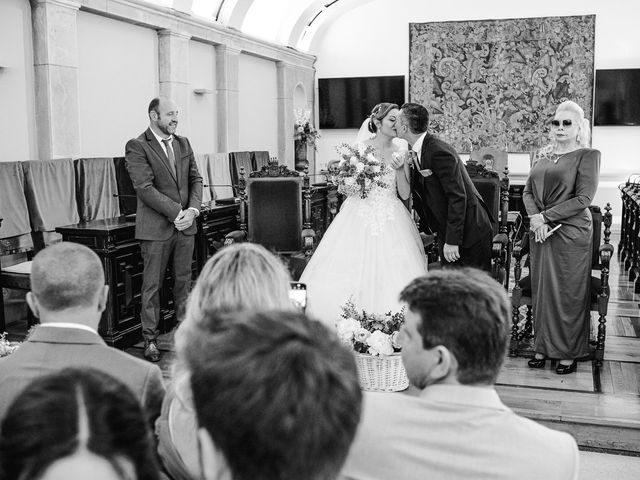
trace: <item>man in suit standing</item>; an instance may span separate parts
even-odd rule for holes
[[[191,268],[194,245],[194,238],[197,228],[194,220],[199,214],[203,186],[190,143],[186,137],[175,135],[178,119],[177,106],[172,100],[160,97],[152,100],[149,105],[148,112],[150,123],[149,128],[138,137],[126,143],[126,165],[138,198],[136,217],[136,238],[140,240],[143,262],[142,303],[141,315],[142,331],[145,342],[144,357],[154,362],[159,361],[160,353],[157,347],[158,327],[160,311],[159,293],[169,257],[173,251],[174,303],[177,318],[187,298],[192,275]]]
[[[160,413],[161,404],[165,393],[160,368],[116,349],[107,346],[97,332],[100,320],[108,299],[108,287],[105,283],[103,267],[98,256],[86,246],[68,242],[61,242],[46,248],[38,253],[33,260],[30,277],[32,290],[26,296],[27,302],[34,315],[40,319],[40,323],[22,345],[12,354],[0,360],[0,420],[4,416],[13,399],[33,380],[68,367],[91,367],[117,378],[129,387],[141,403],[151,427]]]
[[[419,215],[422,229],[427,228],[438,235],[440,255],[443,264],[455,264],[455,266],[471,266],[490,271],[491,267],[492,229],[491,216],[482,198],[472,182],[462,161],[451,146],[427,132],[429,117],[427,109],[421,105],[412,103],[404,103],[396,121],[396,131],[398,136],[408,141],[417,157],[413,162],[413,170],[411,182],[413,194],[413,207]]]
[[[402,346],[402,358],[410,383],[416,390],[415,395],[365,392],[362,417],[357,435],[342,473],[345,479],[364,480],[388,479],[419,480],[433,478],[463,480],[476,478],[500,480],[519,479],[540,479],[573,480],[578,478],[578,449],[575,441],[569,434],[553,430],[518,415],[502,403],[493,386],[504,362],[510,329],[510,305],[504,288],[482,271],[471,268],[433,270],[413,281],[400,293],[400,300],[409,304],[399,339]]]

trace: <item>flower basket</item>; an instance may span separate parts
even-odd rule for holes
[[[409,386],[409,382],[402,361],[401,355],[396,353],[388,356],[375,356],[367,354],[356,353],[356,362],[359,374],[359,378],[362,389],[368,391],[377,391],[392,392],[405,390]]]

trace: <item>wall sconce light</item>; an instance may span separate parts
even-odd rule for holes
[[[206,95],[211,94],[214,92],[210,89],[199,88],[193,90],[194,94],[199,95]]]

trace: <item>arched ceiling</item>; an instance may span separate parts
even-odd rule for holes
[[[145,0],[147,1],[209,19],[239,30],[249,35],[283,45],[290,46],[303,51],[308,51],[315,37],[320,35],[329,22],[346,11],[374,0]]]

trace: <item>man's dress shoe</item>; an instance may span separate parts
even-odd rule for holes
[[[152,362],[158,362],[160,359],[160,352],[155,341],[149,341],[145,347],[144,353],[144,357],[148,360]]]

